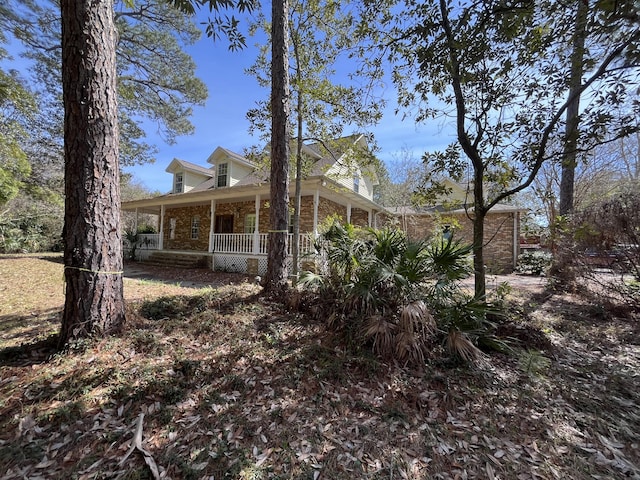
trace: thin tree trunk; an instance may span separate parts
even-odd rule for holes
[[[266,293],[278,295],[285,292],[288,284],[287,249],[289,214],[289,200],[288,196],[289,178],[289,138],[288,134],[290,89],[289,88],[288,35],[288,0],[273,0],[272,5],[272,90],[271,99],[272,121],[270,197],[270,222],[268,264],[265,288]]]
[[[473,239],[474,245],[473,256],[474,278],[474,293],[476,298],[484,298],[486,294],[486,276],[483,251],[484,231],[485,214],[481,212],[476,212],[473,221]]]
[[[579,133],[579,115],[580,91],[582,83],[584,50],[587,18],[589,7],[588,0],[577,0],[577,9],[572,51],[570,59],[569,96],[571,100],[566,110],[566,127],[560,188],[560,196],[559,215],[565,215],[572,212],[574,207],[574,187],[577,152]]]
[[[303,131],[302,116],[302,95],[298,92],[297,119],[297,133],[298,137],[296,155],[296,169],[295,188],[294,211],[293,236],[292,255],[293,276],[297,278],[299,271],[300,230],[301,189],[302,175],[302,135]]]
[[[474,180],[474,187],[473,191],[474,195],[473,240],[473,255],[474,277],[474,291],[475,297],[484,299],[486,295],[486,275],[484,261],[484,225],[486,213],[484,205],[484,186],[482,181],[484,176],[483,169],[481,164],[475,167]]]
[[[62,27],[62,68],[64,109],[65,201],[64,252],[66,295],[59,342],[62,347],[75,338],[109,334],[120,329],[125,319],[122,270],[123,266],[120,215],[119,163],[116,89],[115,30],[112,1],[62,0],[61,5]]]

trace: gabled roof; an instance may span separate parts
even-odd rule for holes
[[[214,170],[200,166],[187,161],[182,160],[174,158],[165,171],[169,173],[175,173],[181,171],[190,171],[202,175],[210,177],[214,177]]]
[[[218,146],[207,159],[207,163],[216,164],[218,160],[226,158],[230,158],[234,161],[249,167],[255,167],[255,165],[249,160],[243,156],[225,148]]]

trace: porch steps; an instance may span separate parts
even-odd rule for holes
[[[209,267],[210,259],[208,255],[186,253],[168,252],[157,251],[150,254],[149,258],[140,262],[149,265],[179,268],[205,268]]]

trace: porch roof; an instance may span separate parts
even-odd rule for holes
[[[133,211],[137,209],[139,213],[159,214],[162,206],[186,206],[206,203],[212,200],[229,202],[252,201],[258,195],[263,199],[268,199],[270,194],[270,183],[237,184],[231,187],[211,188],[205,190],[195,189],[185,193],[171,193],[146,199],[121,202],[121,210],[126,211]],[[323,197],[342,205],[350,204],[354,207],[366,210],[385,211],[385,207],[381,206],[342,186],[332,179],[320,176],[316,176],[305,179],[302,184],[302,196],[313,195],[317,190],[322,198]],[[289,196],[293,196],[295,187],[292,181],[289,188]]]

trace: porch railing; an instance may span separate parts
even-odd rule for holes
[[[213,253],[223,253],[254,254],[263,255],[267,253],[268,245],[268,234],[264,233],[256,234],[213,234],[211,240],[212,249]],[[313,240],[311,234],[300,234],[300,254],[303,255],[313,250]],[[293,235],[289,233],[288,246],[288,255],[291,255]]]
[[[159,244],[160,234],[138,234],[138,248],[143,249],[155,250],[159,249]]]

